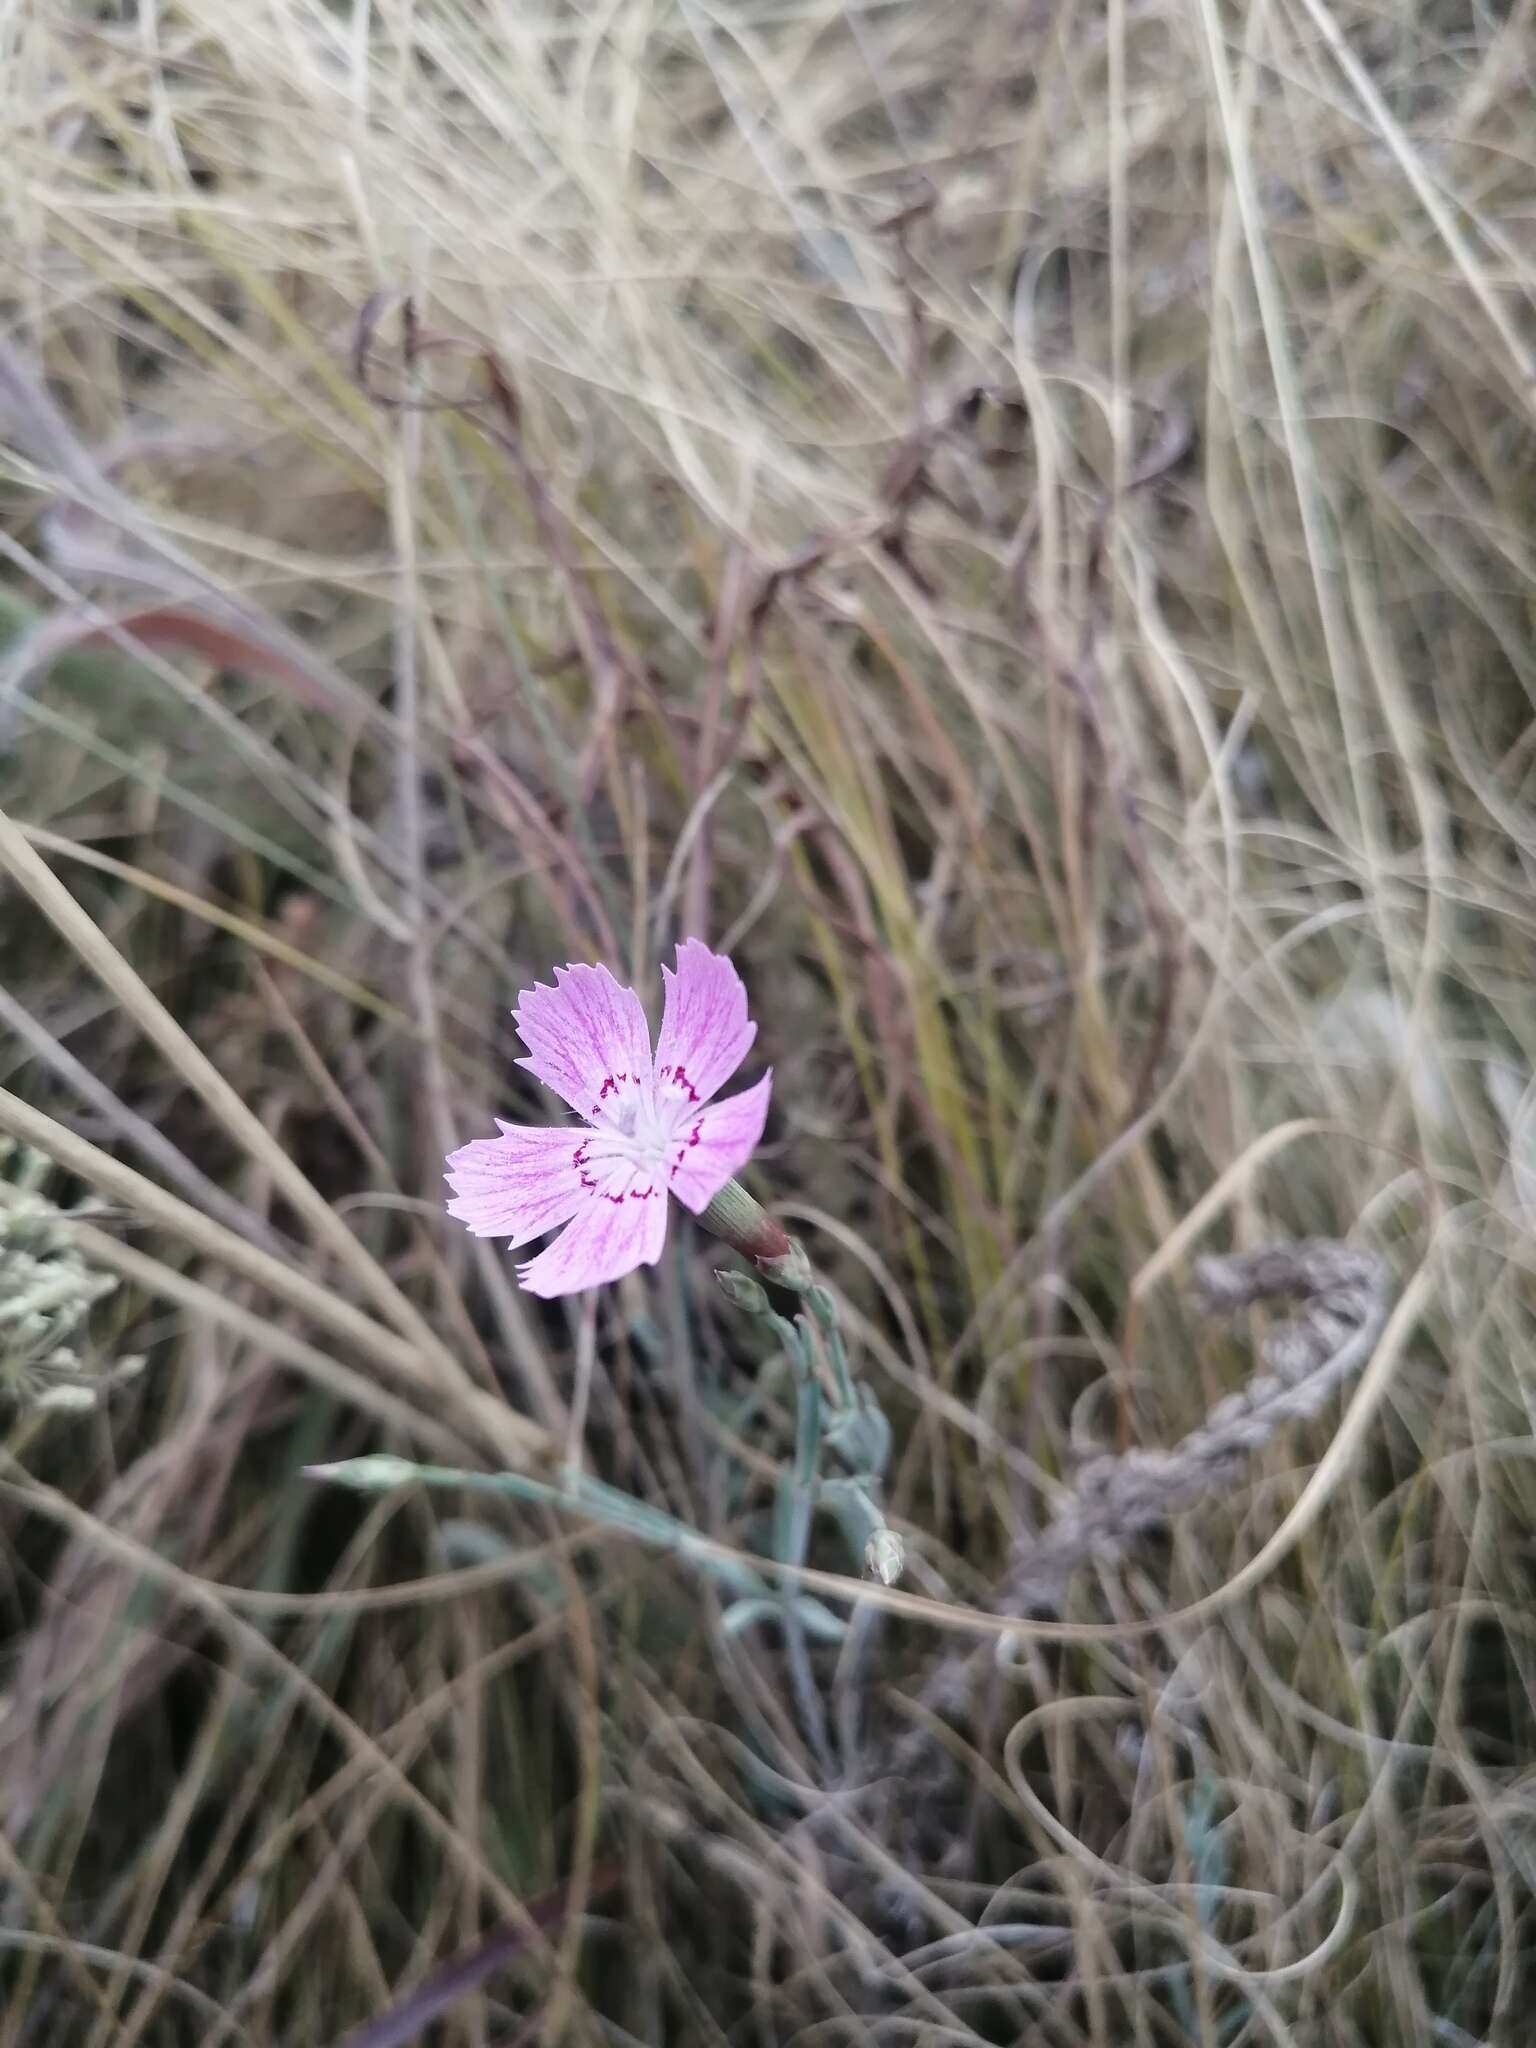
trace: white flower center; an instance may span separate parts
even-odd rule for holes
[[[699,1095],[683,1064],[661,1067],[649,1081],[624,1075],[606,1077],[592,1115],[592,1139],[582,1149],[586,1156],[581,1168],[626,1168],[656,1176],[663,1185],[676,1174],[688,1149],[700,1141]]]
[[[659,1165],[671,1140],[677,1119],[675,1104],[658,1101],[654,1088],[643,1085],[613,1106],[608,1115],[607,1128],[624,1143],[626,1151],[639,1163]]]

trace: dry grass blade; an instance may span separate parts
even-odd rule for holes
[[[410,1341],[363,1314],[301,1270],[256,1246],[170,1194],[6,1091],[0,1090],[0,1128],[176,1236],[278,1296],[309,1320],[343,1339],[418,1393],[446,1400],[462,1422],[483,1433],[486,1448],[516,1462],[550,1447],[545,1432],[473,1385],[456,1365],[449,1376],[439,1367],[440,1345],[425,1355]]]
[[[505,1966],[527,1940],[525,1929],[514,1925],[494,1930],[470,1951],[446,1965],[399,2006],[349,2033],[338,2048],[404,2048]],[[527,1909],[530,1921],[541,1930],[554,1930],[566,1918],[569,1901],[568,1888],[535,1900]],[[617,1865],[594,1872],[588,1888],[594,1898],[613,1888],[622,1873]]]
[[[459,1455],[466,1448],[462,1439],[378,1385],[370,1375],[345,1365],[272,1321],[233,1301],[225,1294],[121,1243],[105,1231],[83,1222],[70,1225],[70,1236],[93,1267],[117,1273],[143,1291],[147,1298],[173,1303],[246,1337],[259,1349],[406,1439],[440,1455]]]
[[[962,10],[838,0],[526,7],[135,3],[11,9],[0,26],[0,224],[11,260],[0,324],[0,1453],[0,2048],[274,2048],[417,2031],[446,2047],[1049,2041],[1051,2048],[1491,2048],[1519,2040],[1536,1991],[1536,1639],[1526,1582],[1536,1513],[1536,1001],[1536,444],[1530,0],[986,0]],[[527,1296],[504,1241],[472,1241],[442,1209],[443,1154],[495,1123],[550,1121],[508,1013],[560,961],[600,958],[642,990],[686,931],[734,954],[775,1082],[751,1192],[803,1235],[826,1294],[726,1297],[681,1212],[660,1261],[577,1303]],[[510,1955],[495,1931],[569,1882],[564,1920]],[[905,1552],[896,1586],[854,1575],[876,1520]],[[372,1496],[302,1476],[377,1458]],[[623,1912],[586,1912],[586,1881],[621,1867]]]
[[[170,1061],[175,1071],[193,1088],[272,1178],[317,1239],[415,1347],[425,1365],[447,1389],[462,1383],[462,1372],[423,1317],[367,1252],[251,1111],[232,1086],[175,1021],[145,983],[62,886],[11,819],[0,812],[0,865],[21,886]]]
[[[245,945],[333,990],[352,1003],[404,1028],[411,1028],[403,1012],[366,987],[287,941],[278,933],[156,875],[43,828],[22,823],[19,828],[37,849],[116,877],[239,938]]]

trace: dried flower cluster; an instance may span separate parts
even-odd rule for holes
[[[1124,1554],[1134,1541],[1222,1487],[1283,1425],[1315,1416],[1336,1386],[1362,1368],[1380,1324],[1386,1289],[1383,1265],[1373,1255],[1329,1240],[1312,1240],[1245,1255],[1206,1258],[1195,1265],[1195,1286],[1207,1312],[1231,1314],[1265,1301],[1294,1301],[1299,1311],[1267,1334],[1260,1351],[1266,1369],[1211,1408],[1203,1423],[1171,1450],[1147,1448],[1093,1458],[1077,1472],[1071,1497],[1045,1533],[1020,1546],[1010,1567],[1005,1606],[1017,1612],[1055,1608],[1071,1572],[1092,1558],[1108,1560]]]
[[[1017,1546],[997,1602],[1002,1613],[1059,1612],[1072,1573],[1090,1561],[1108,1562],[1126,1554],[1136,1540],[1229,1485],[1235,1473],[1286,1424],[1316,1415],[1331,1393],[1364,1367],[1383,1323],[1388,1292],[1386,1267],[1373,1254],[1328,1240],[1311,1240],[1243,1255],[1204,1259],[1195,1267],[1196,1292],[1209,1313],[1231,1314],[1263,1302],[1294,1302],[1296,1311],[1267,1334],[1259,1350],[1264,1367],[1247,1385],[1214,1405],[1201,1425],[1170,1450],[1142,1449],[1094,1458],[1078,1471],[1071,1494],[1047,1529]],[[936,1737],[932,1723],[974,1720],[996,1665],[990,1649],[955,1653],[936,1664],[916,1697],[924,1719],[903,1731],[879,1771],[906,1790],[899,1814],[905,1861],[943,1869],[964,1849],[967,1831],[959,1818],[968,1782],[953,1752]]]
[[[4,1200],[0,1202],[0,1395],[14,1405],[34,1410],[85,1410],[94,1407],[105,1387],[132,1376],[142,1367],[142,1358],[121,1359],[106,1373],[91,1370],[77,1348],[77,1340],[93,1307],[117,1289],[117,1278],[89,1266],[70,1242],[67,1216],[40,1192],[52,1162],[7,1141],[0,1141],[0,1170],[5,1170]]]

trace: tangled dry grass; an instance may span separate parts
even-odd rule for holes
[[[1536,1926],[1532,1337],[1536,354],[1531,0],[632,1],[526,9],[477,0],[17,0],[0,14],[6,264],[0,337],[0,1129],[18,1142],[0,1196],[60,1270],[2,1264],[0,2048],[580,2043],[1504,2044],[1524,2040]],[[751,988],[777,1105],[752,1185],[811,1249],[895,1440],[884,1504],[909,1560],[901,1588],[860,1587],[818,1529],[818,1623],[729,1608],[712,1573],[589,1519],[471,1489],[339,1494],[303,1468],[375,1450],[483,1471],[555,1469],[584,1372],[588,1470],[731,1555],[768,1550],[794,1428],[771,1321],[734,1314],[697,1239],[586,1307],[534,1303],[441,1213],[441,1157],[494,1111],[530,1114],[506,1012],[551,961],[602,956],[639,983],[684,930],[732,950]],[[75,1392],[39,1403],[44,1358]]]

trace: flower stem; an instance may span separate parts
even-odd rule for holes
[[[794,1373],[797,1390],[792,1512],[788,1522],[793,1563],[801,1563],[811,1509],[820,1504],[836,1513],[867,1572],[892,1585],[903,1569],[902,1540],[889,1527],[878,1505],[880,1480],[890,1448],[891,1430],[870,1388],[855,1381],[833,1294],[819,1282],[803,1247],[782,1231],[737,1183],[732,1182],[700,1217],[705,1226],[753,1259],[762,1273],[799,1293],[805,1305],[793,1321],[776,1313],[764,1288],[746,1274],[717,1270],[716,1281],[734,1306],[774,1327]],[[825,1356],[831,1385],[831,1420],[824,1425],[818,1359]],[[842,1476],[819,1477],[828,1451],[841,1462]],[[789,1250],[773,1254],[771,1233],[777,1233]]]

